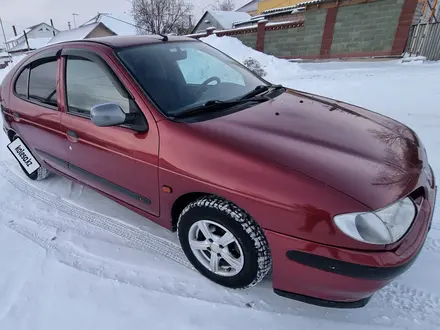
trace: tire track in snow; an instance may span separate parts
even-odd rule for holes
[[[58,261],[68,266],[87,273],[103,278],[146,290],[176,296],[187,298],[192,298],[217,304],[232,305],[241,308],[248,308],[246,305],[248,301],[245,296],[241,296],[231,289],[222,288],[207,280],[203,283],[197,280],[191,281],[193,283],[186,283],[180,279],[165,275],[162,273],[158,276],[151,276],[147,270],[135,265],[124,263],[122,268],[120,262],[103,258],[81,250],[68,241],[63,241],[53,240],[49,237],[44,237],[42,234],[50,232],[48,227],[43,229],[40,234],[37,232],[41,227],[35,230],[24,224],[22,220],[15,221],[13,220],[4,225],[42,247],[49,253],[53,253]],[[163,277],[168,277],[164,282]],[[117,269],[116,273],[113,269]]]
[[[440,254],[440,239],[436,239],[429,237],[427,237],[424,247],[425,250],[428,251]]]
[[[398,281],[394,281],[386,287],[378,292],[377,296],[381,298],[382,302],[392,307],[397,313],[399,317],[414,321],[416,319],[419,321],[426,322],[435,325],[437,329],[440,325],[440,296],[438,295],[411,287]]]
[[[113,218],[82,208],[62,199],[57,196],[35,187],[26,182],[20,177],[10,170],[6,162],[0,162],[0,169],[5,179],[18,190],[35,199],[43,202],[54,208],[75,218],[81,219],[85,222],[130,241],[136,245],[160,254],[167,257],[176,262],[190,269],[194,269],[187,259],[182,250],[178,245],[160,237],[134,227],[124,224]]]
[[[97,240],[115,245],[115,246],[128,247],[134,250],[143,251],[149,251],[144,247],[136,244],[124,238],[120,237],[98,227],[79,221],[73,219],[69,217],[63,217],[62,222],[52,218],[37,216],[30,214],[19,214],[25,219],[33,222],[41,226],[55,228],[59,232],[67,232],[86,238]],[[17,209],[15,209],[5,204],[0,205],[0,210],[4,211],[6,215],[2,215],[2,218],[8,218],[7,214],[13,214],[13,212],[17,212]],[[109,236],[115,238],[109,240]]]
[[[189,268],[193,269],[187,260],[179,246],[160,237],[121,223],[115,219],[80,207],[61,199],[57,196],[35,187],[7,168],[7,162],[0,162],[0,170],[7,181],[20,191],[34,199],[41,201],[58,210],[108,232],[133,242],[132,247],[144,248],[167,257]],[[413,322],[415,318],[424,322],[440,326],[440,297],[398,282],[393,282],[376,294],[380,306],[379,310],[382,314],[382,304],[388,303],[398,317]],[[160,284],[162,290],[147,286],[114,273],[105,274],[102,268],[89,265],[84,261],[91,257],[73,251],[61,262],[78,269],[92,274],[149,290],[167,293],[185,297],[191,297],[211,302],[211,299],[189,294],[181,294],[186,291],[184,287],[179,291],[165,283],[168,288],[164,289],[163,280]],[[46,249],[52,250],[59,254],[63,255],[63,251],[53,242],[48,239],[44,239],[29,231],[25,227],[12,224],[7,224],[10,228],[35,242]],[[288,311],[282,308],[278,311],[276,306],[274,311],[268,298],[269,305],[265,307],[257,303],[253,307],[254,309],[285,313]],[[225,303],[243,307],[236,300],[240,300],[243,296],[235,295],[235,301]],[[289,308],[288,314],[298,314]],[[371,305],[367,305],[366,308],[377,309]],[[220,297],[224,300],[224,290]],[[213,299],[214,303],[224,303]],[[45,223],[50,226],[50,220]]]

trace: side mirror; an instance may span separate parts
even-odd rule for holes
[[[118,104],[114,103],[104,103],[106,104],[95,105],[91,110],[91,119],[93,123],[97,126],[102,127],[115,126],[120,125],[126,122],[126,114],[122,110]]]

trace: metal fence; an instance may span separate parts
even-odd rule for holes
[[[429,60],[436,61],[440,60],[440,23],[427,23],[414,25],[411,28],[406,47],[406,52],[412,56],[425,56]]]

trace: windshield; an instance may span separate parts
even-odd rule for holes
[[[118,52],[118,56],[143,89],[156,104],[165,115],[173,116],[183,112],[188,109],[205,104],[209,101],[226,101],[239,98],[250,93],[259,86],[268,84],[249,71],[239,63],[210,46],[197,41],[180,42],[164,43],[126,48]]]

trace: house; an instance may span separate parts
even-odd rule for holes
[[[117,15],[106,13],[99,13],[95,16],[82,25],[82,26],[94,23],[103,23],[105,26],[118,35],[136,35],[140,32],[144,32],[139,28],[137,27],[132,16],[125,14],[117,14]]]
[[[244,21],[248,21],[251,17],[248,13],[244,12],[230,11],[221,11],[207,10],[202,16],[193,29],[192,33],[205,32],[208,27],[214,27],[218,30],[222,30],[229,29],[233,28],[235,22]]]
[[[46,38],[46,40],[53,37],[54,33],[58,33],[60,31],[43,22],[36,25],[30,27],[24,30],[28,39],[35,39]],[[27,50],[27,47],[24,33],[21,33],[6,41],[5,44],[6,50],[9,51],[14,48],[17,49],[24,48],[25,44]],[[15,29],[14,32],[15,34]]]
[[[258,3],[258,7],[257,11],[259,15],[265,11],[281,7],[286,7],[293,6],[299,3],[305,1],[303,0],[287,0],[283,1],[277,0],[259,0]]]
[[[310,1],[300,2],[295,5],[283,7],[279,7],[263,11],[261,14],[251,17],[251,19],[246,21],[237,22],[234,24],[234,28],[239,28],[243,27],[256,25],[260,20],[267,20],[270,22],[304,22],[304,13],[308,5],[311,5],[324,2],[328,0],[312,0]]]
[[[97,22],[84,25],[77,28],[69,30],[61,31],[50,40],[48,44],[53,44],[66,41],[79,40],[97,37],[101,37],[117,35],[116,33],[111,30],[104,24],[100,22],[96,23]]]
[[[28,38],[28,41],[24,40],[24,41],[9,49],[8,53],[12,56],[20,55],[29,51],[35,50],[45,46],[52,38],[50,37],[47,37],[43,38]]]
[[[252,16],[256,15],[258,12],[258,4],[259,0],[253,0],[248,2],[234,11],[239,12],[245,12]]]

